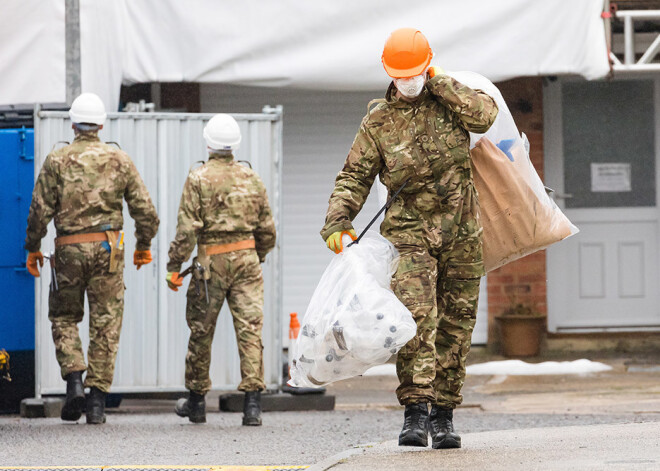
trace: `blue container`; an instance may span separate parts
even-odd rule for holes
[[[0,311],[0,349],[5,349],[10,355],[10,370],[12,382],[0,379],[0,412],[12,412],[18,409],[20,398],[34,396],[34,365],[35,333],[34,313],[35,297],[34,280],[25,267],[27,253],[23,248],[26,232],[27,220],[34,181],[34,129],[21,129],[0,129],[0,160],[2,167],[0,174],[0,236],[2,240],[0,254],[0,295],[3,301]]]

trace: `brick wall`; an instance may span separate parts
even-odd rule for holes
[[[494,318],[511,306],[512,301],[530,305],[540,312],[547,314],[546,270],[545,251],[541,251],[511,263],[489,273],[488,278],[488,344],[495,349],[499,348],[500,338]],[[526,134],[530,142],[530,159],[543,180],[543,79],[539,77],[515,79],[497,84],[514,117],[516,123],[520,131]]]

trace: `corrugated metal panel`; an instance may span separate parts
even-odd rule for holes
[[[165,282],[167,252],[176,230],[176,217],[182,188],[190,168],[198,161],[206,158],[206,149],[201,132],[211,114],[189,114],[111,113],[99,136],[105,141],[118,142],[133,159],[149,190],[161,220],[158,234],[152,243],[153,263],[144,267],[138,272],[131,263],[135,242],[133,221],[124,207],[124,229],[126,236],[125,300],[124,319],[112,392],[183,390],[185,358],[189,332],[185,320],[185,290],[175,293],[168,289]],[[243,134],[242,144],[236,155],[237,160],[248,160],[265,182],[278,231],[278,244],[263,266],[265,285],[264,357],[266,382],[269,388],[278,388],[281,382],[281,314],[282,310],[280,241],[281,237],[281,112],[235,115]],[[48,318],[48,298],[50,275],[37,279],[36,300],[37,395],[65,392],[55,357]],[[211,374],[214,389],[235,389],[240,380],[239,363],[234,330],[226,302],[217,325],[212,353]],[[40,112],[35,122],[35,177],[54,142],[72,139],[73,135],[67,113],[59,112]],[[52,251],[55,232],[51,222],[48,235],[43,241],[42,252]],[[86,350],[88,342],[88,315],[79,327]]]
[[[333,256],[318,234],[323,225],[329,197],[334,187],[334,179],[342,167],[361,121],[366,113],[368,101],[382,96],[384,92],[326,92],[254,87],[245,87],[217,84],[201,84],[201,106],[203,112],[217,112],[222,109],[237,112],[256,110],[265,102],[282,104],[285,108],[283,141],[284,156],[283,177],[283,255],[284,331],[288,329],[288,313],[297,312],[302,316],[321,275]],[[487,303],[484,277],[482,284],[478,321],[473,336],[473,344],[485,344],[487,339]],[[353,223],[357,231],[361,231],[379,209],[377,192],[374,188],[361,212]],[[373,228],[378,229],[378,223]]]

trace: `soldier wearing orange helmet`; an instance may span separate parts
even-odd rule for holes
[[[417,29],[404,28],[394,31],[386,41],[382,57],[383,66],[392,80],[384,99],[364,117],[342,171],[338,174],[321,234],[330,248],[340,252],[342,247],[335,242],[344,233],[354,234],[351,222],[363,206],[375,178],[379,177],[391,194],[404,187],[387,210],[380,232],[396,246],[400,254],[400,261],[392,282],[393,291],[409,309],[417,323],[417,334],[397,355],[397,372],[400,382],[397,392],[399,401],[405,408],[403,429],[398,444],[406,446],[427,446],[430,431],[434,448],[455,448],[461,445],[460,437],[453,430],[453,409],[462,402],[461,390],[465,375],[465,363],[476,318],[480,279],[484,274],[478,195],[474,187],[469,150],[469,132],[484,133],[494,122],[498,110],[494,100],[483,92],[465,86],[430,65],[433,53],[427,39]]]

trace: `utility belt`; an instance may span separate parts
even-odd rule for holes
[[[203,281],[207,304],[210,303],[208,292],[208,281],[211,277],[210,262],[209,256],[256,248],[255,239],[248,239],[232,243],[211,245],[198,244],[198,255],[193,259],[193,263],[186,269],[179,274],[182,278],[191,273],[196,285],[196,293],[199,297],[201,293],[200,285]]]
[[[82,243],[99,242],[107,242],[110,249],[110,260],[109,273],[116,273],[119,261],[119,252],[123,252],[124,240],[124,232],[111,230],[103,232],[83,233],[56,237],[55,242],[56,247],[67,245]]]
[[[212,245],[199,244],[198,249],[198,253],[203,254],[208,256],[213,255],[233,252],[241,250],[254,249],[256,246],[254,239],[248,239],[232,243]]]

